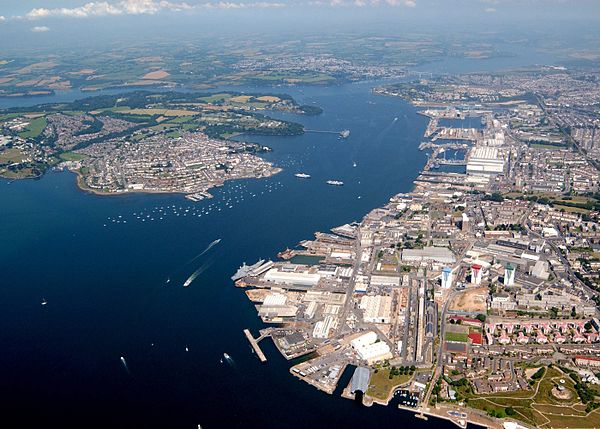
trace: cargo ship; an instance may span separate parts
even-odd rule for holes
[[[302,178],[306,178],[304,179],[310,178],[312,177],[308,174],[304,173],[297,173],[296,172],[295,177]]]
[[[326,183],[330,185],[336,186],[340,186],[344,185],[344,182],[335,180],[328,180]]]

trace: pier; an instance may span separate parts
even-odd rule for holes
[[[258,343],[263,339],[270,335],[270,332],[266,332],[256,339],[252,335],[248,329],[244,329],[244,333],[253,349],[259,358],[261,362],[266,363],[267,359],[260,347]]]
[[[305,134],[306,133],[316,133],[333,134],[337,135],[342,138],[346,138],[350,135],[350,131],[348,130],[337,131],[321,130],[316,130],[304,129]]]

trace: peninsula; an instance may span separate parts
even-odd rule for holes
[[[186,93],[141,91],[122,95],[105,95],[78,100],[71,103],[41,105],[26,109],[16,108],[0,112],[0,176],[12,179],[38,177],[51,167],[67,168],[79,174],[78,184],[83,189],[106,195],[128,192],[168,192],[189,194],[192,200],[211,196],[207,192],[210,188],[221,185],[227,180],[256,177],[266,177],[281,171],[256,155],[271,149],[254,144],[242,143],[231,138],[240,134],[297,135],[305,132],[301,124],[274,119],[259,113],[264,110],[279,110],[301,115],[314,115],[322,112],[318,106],[300,106],[290,96],[279,94],[244,94],[232,92],[210,93]]]

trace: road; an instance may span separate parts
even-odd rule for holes
[[[428,390],[423,400],[424,407],[428,406],[431,394],[434,387],[443,367],[443,363],[442,359],[443,353],[443,346],[445,334],[445,323],[447,312],[449,305],[457,295],[464,291],[453,291],[448,297],[445,301],[442,309],[440,321],[441,325],[438,338],[439,338],[439,344],[436,359],[435,367],[433,375],[430,382]]]

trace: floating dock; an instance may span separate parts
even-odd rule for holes
[[[253,337],[251,333],[248,329],[244,329],[244,331],[243,331],[255,352],[259,358],[261,362],[266,362],[267,360],[258,343],[262,337],[258,337],[260,338],[258,340]]]

